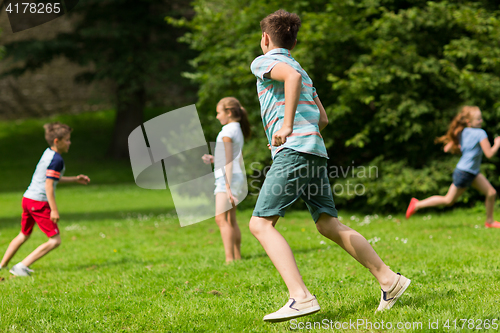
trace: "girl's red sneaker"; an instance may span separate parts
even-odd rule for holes
[[[409,219],[415,212],[415,207],[419,200],[415,199],[417,198],[412,198],[406,212],[406,219]]]
[[[485,223],[485,227],[488,228],[500,228],[500,222],[496,221],[492,223]]]

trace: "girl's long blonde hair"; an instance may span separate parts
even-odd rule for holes
[[[450,124],[448,130],[446,134],[440,137],[436,138],[435,142],[445,145],[451,142],[453,143],[449,151],[454,154],[460,153],[459,142],[458,136],[462,132],[464,128],[468,126],[472,118],[472,113],[476,111],[480,111],[479,107],[475,106],[463,106],[458,114],[454,118]]]

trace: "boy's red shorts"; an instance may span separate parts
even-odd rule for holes
[[[39,226],[40,230],[46,234],[49,237],[59,234],[59,230],[57,224],[50,220],[50,214],[51,210],[48,202],[38,201],[23,197],[22,201],[22,205],[23,211],[21,224],[22,228],[21,232],[25,235],[28,236],[32,233],[35,222]]]

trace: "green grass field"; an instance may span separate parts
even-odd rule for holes
[[[348,332],[430,332],[471,331],[499,330],[490,325],[499,321],[500,263],[497,250],[500,231],[483,228],[485,213],[482,207],[467,210],[459,209],[445,213],[427,212],[418,214],[408,222],[401,215],[365,217],[348,211],[348,207],[338,207],[344,222],[363,234],[392,269],[402,273],[413,280],[407,292],[389,312],[375,313],[380,297],[379,287],[369,272],[337,246],[318,233],[307,211],[291,211],[277,226],[290,243],[305,282],[318,299],[322,308],[321,312],[290,322],[271,324],[262,322],[262,316],[279,308],[287,301],[286,287],[262,248],[249,232],[247,226],[252,210],[237,211],[243,239],[242,249],[243,260],[229,265],[224,264],[224,253],[218,229],[213,219],[182,228],[176,219],[174,206],[168,192],[139,189],[132,181],[128,162],[105,161],[97,147],[95,157],[84,143],[73,139],[72,151],[65,157],[68,175],[87,173],[93,180],[90,186],[58,185],[57,196],[60,213],[61,247],[31,266],[36,272],[29,278],[12,277],[6,270],[0,271],[0,332],[282,332],[297,331],[318,332],[331,331]],[[29,121],[16,124],[1,123],[0,147],[5,148],[10,144],[12,164],[4,159],[1,164],[7,185],[0,190],[0,251],[2,255],[11,239],[19,233],[22,193],[44,148],[43,139],[32,147],[21,144],[41,135],[23,128],[35,128],[44,121]],[[9,266],[14,265],[47,238],[36,227],[32,237],[18,252]],[[103,138],[111,123],[106,113],[85,114],[87,121],[96,123],[94,117],[103,117]],[[20,161],[15,161],[16,149],[24,154]],[[16,141],[16,133],[25,133]],[[87,128],[82,119],[82,133]]]

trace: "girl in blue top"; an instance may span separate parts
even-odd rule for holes
[[[461,151],[462,155],[453,173],[453,182],[445,196],[440,196],[436,195],[420,201],[413,197],[406,212],[407,219],[417,211],[422,208],[443,205],[452,206],[465,191],[467,187],[472,186],[486,196],[485,204],[487,216],[485,224],[485,228],[500,228],[500,222],[494,221],[493,214],[496,191],[484,175],[480,173],[480,168],[483,152],[486,157],[490,158],[495,155],[500,147],[500,137],[495,137],[493,146],[490,145],[486,132],[481,127],[483,121],[480,109],[476,106],[464,106],[459,114],[454,118],[449,127],[447,134],[437,139],[437,142],[444,143],[444,152],[457,153]]]
[[[215,220],[219,227],[225,250],[226,262],[241,259],[240,247],[241,245],[241,233],[236,220],[236,205],[247,193],[247,189],[246,178],[243,173],[244,169],[243,167],[241,151],[243,147],[244,140],[249,138],[250,134],[250,124],[248,120],[247,113],[238,100],[233,97],[225,97],[218,102],[216,110],[217,112],[217,118],[223,126],[217,137],[214,156],[206,154],[201,157],[206,164],[214,163],[215,167],[214,173],[216,178],[215,183],[216,187],[214,193],[216,197],[216,213]]]

